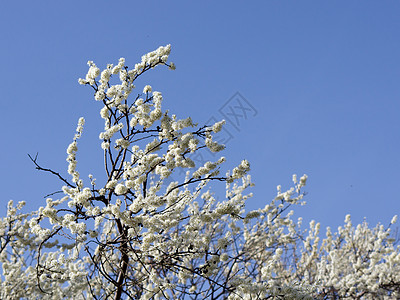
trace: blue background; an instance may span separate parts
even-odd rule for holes
[[[237,91],[258,111],[242,117],[236,127],[228,122],[226,128],[232,136],[224,154],[228,159],[227,165],[234,168],[244,157],[251,162],[255,196],[249,202],[248,209],[262,207],[274,197],[277,185],[290,187],[292,174],[308,174],[307,205],[296,209],[296,216],[303,216],[306,221],[314,219],[326,226],[342,225],[346,213],[351,213],[355,224],[365,217],[372,226],[378,222],[389,223],[392,216],[400,212],[399,186],[400,180],[399,166],[400,60],[400,1],[296,1],[135,1],[8,1],[3,3],[0,13],[1,57],[0,89],[2,132],[0,152],[1,168],[0,176],[1,206],[4,210],[9,199],[27,201],[29,209],[45,204],[43,196],[60,189],[61,184],[55,177],[35,170],[27,155],[39,152],[39,163],[67,175],[66,149],[73,137],[78,118],[84,116],[87,123],[78,147],[78,171],[88,184],[87,174],[92,173],[99,178],[103,168],[98,132],[104,127],[99,115],[100,103],[94,102],[91,88],[78,85],[77,78],[86,76],[88,60],[93,60],[101,69],[123,56],[130,67],[139,62],[142,55],[162,45],[173,44],[170,58],[177,66],[176,72],[160,68],[146,74],[137,85],[139,93],[145,84],[150,84],[164,95],[164,106],[182,118],[189,116],[201,123],[213,118],[222,119],[221,109]]]

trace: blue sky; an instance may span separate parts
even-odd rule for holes
[[[88,60],[93,60],[100,68],[125,56],[127,65],[134,66],[142,55],[162,45],[172,44],[171,60],[177,65],[176,71],[158,70],[147,73],[138,84],[138,89],[148,83],[164,94],[164,105],[180,117],[190,116],[201,124],[211,118],[222,119],[226,106],[234,107],[232,98],[238,91],[253,109],[241,116],[235,126],[228,122],[226,128],[230,137],[225,154],[231,168],[245,158],[251,162],[255,196],[249,202],[249,209],[261,208],[275,195],[276,185],[290,186],[292,173],[308,174],[307,205],[295,210],[307,221],[314,219],[326,226],[342,225],[346,213],[351,213],[355,224],[366,218],[371,225],[381,222],[388,224],[392,216],[400,213],[400,200],[397,191],[400,181],[400,118],[400,50],[400,1],[308,1],[184,1],[71,1],[9,1],[2,4],[0,20],[2,71],[0,75],[2,130],[3,135],[0,150],[1,170],[2,208],[10,199],[27,201],[29,208],[44,204],[43,196],[60,189],[60,182],[49,175],[35,170],[27,155],[39,152],[39,163],[66,174],[66,148],[72,140],[78,117],[85,116],[87,124],[79,144],[78,169],[84,179],[88,173],[98,174],[102,169],[102,155],[99,145],[98,134],[103,125],[98,112],[100,105],[93,100],[90,88],[78,85],[77,79],[86,75]]]

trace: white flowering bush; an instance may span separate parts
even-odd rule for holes
[[[162,109],[163,95],[147,84],[136,93],[137,79],[145,72],[161,64],[175,70],[175,64],[168,62],[170,44],[143,56],[141,61],[130,70],[122,57],[116,66],[110,64],[102,71],[90,60],[88,74],[78,82],[93,88],[95,100],[99,103],[104,126],[99,135],[99,151],[104,152],[105,181],[99,182],[91,173],[87,183],[78,171],[78,141],[82,136],[85,120],[80,117],[73,140],[67,148],[68,177],[39,165],[36,158],[31,158],[37,169],[52,173],[60,179],[64,195],[59,199],[47,198],[45,205],[28,214],[20,213],[24,203],[14,204],[9,202],[6,216],[0,219],[0,261],[2,272],[0,279],[0,299],[316,299],[393,299],[400,297],[399,252],[389,228],[377,227],[371,230],[366,223],[353,227],[348,216],[344,227],[333,233],[329,230],[325,239],[320,240],[318,223],[312,222],[308,231],[301,230],[301,219],[293,221],[291,207],[304,203],[302,189],[306,184],[307,176],[293,177],[293,187],[285,191],[278,187],[277,196],[263,208],[245,213],[245,202],[253,195],[246,190],[252,186],[249,161],[244,160],[231,171],[223,171],[224,157],[197,166],[191,158],[192,153],[204,151],[220,152],[225,147],[213,139],[213,134],[220,131],[225,121],[199,126],[189,118],[182,119]],[[211,190],[211,182],[226,184],[226,195],[222,201],[217,201]]]

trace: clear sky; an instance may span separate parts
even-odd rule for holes
[[[39,163],[66,175],[66,148],[73,138],[78,118],[84,115],[87,123],[79,144],[78,169],[84,179],[88,173],[99,174],[102,169],[102,155],[99,145],[98,134],[103,125],[98,112],[100,105],[94,101],[90,88],[78,85],[77,79],[86,75],[88,60],[93,60],[101,69],[108,63],[117,63],[120,57],[125,57],[127,65],[133,66],[143,55],[161,45],[172,44],[171,60],[177,65],[176,71],[154,70],[143,77],[138,87],[149,84],[164,94],[165,106],[182,118],[189,116],[201,123],[213,118],[224,119],[223,113],[233,121],[226,126],[230,139],[224,154],[232,168],[245,158],[251,162],[255,196],[249,202],[249,209],[263,207],[275,195],[276,185],[290,186],[292,174],[308,174],[307,205],[296,211],[307,220],[315,219],[325,226],[337,226],[342,223],[346,214],[351,213],[354,223],[361,222],[365,216],[371,225],[381,222],[388,224],[394,214],[400,214],[400,197],[397,191],[400,185],[400,84],[400,1],[390,1],[167,1],[4,1],[0,13],[0,50],[2,70],[0,74],[2,135],[0,151],[1,169],[1,208],[10,200],[26,200],[30,208],[44,203],[43,195],[59,190],[61,184],[57,179],[35,170],[27,155],[39,152]],[[246,105],[246,115],[238,108],[239,104]],[[228,115],[231,109],[239,116]]]

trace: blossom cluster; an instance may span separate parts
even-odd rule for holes
[[[76,133],[74,136],[73,142],[68,146],[67,151],[68,156],[66,160],[69,162],[68,168],[68,172],[72,177],[72,182],[77,183],[79,179],[79,172],[76,171],[77,162],[76,159],[76,154],[78,150],[77,144],[77,140],[81,137],[83,130],[83,126],[85,122],[84,118],[82,117],[81,117],[78,122],[78,127],[77,125]]]

